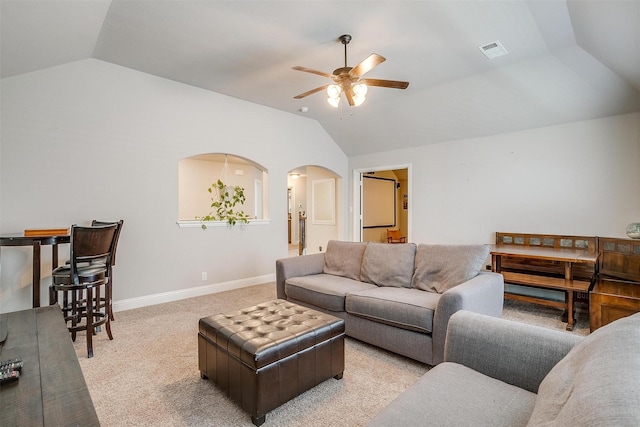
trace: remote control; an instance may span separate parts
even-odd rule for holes
[[[19,371],[22,369],[23,365],[22,359],[20,358],[16,358],[7,360],[3,361],[0,361],[0,371],[10,370],[14,370]]]
[[[20,375],[18,371],[3,371],[0,375],[0,385],[2,385],[18,380]]]

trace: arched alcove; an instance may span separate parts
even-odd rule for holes
[[[249,159],[225,153],[208,153],[192,156],[178,161],[178,221],[193,221],[205,216],[213,210],[211,206],[212,200],[208,188],[220,179],[228,186],[238,186],[243,187],[246,200],[241,209],[249,216],[250,220],[260,220],[269,218],[268,205],[268,171],[257,163]]]

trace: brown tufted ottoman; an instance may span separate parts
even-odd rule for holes
[[[211,379],[246,411],[250,413],[254,424],[258,426],[265,422],[266,413],[331,377],[341,380],[344,367],[344,320],[327,314],[282,300],[274,300],[234,312],[201,318],[199,322],[198,345],[199,368],[202,378]]]

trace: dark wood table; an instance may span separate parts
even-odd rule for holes
[[[32,308],[40,307],[41,303],[40,291],[41,269],[41,246],[46,245],[52,245],[52,270],[58,266],[58,245],[71,242],[68,234],[63,235],[41,236],[26,236],[21,233],[0,234],[0,247],[9,246],[32,246],[33,250],[33,262],[32,303]]]
[[[5,360],[20,357],[24,363],[19,381],[3,385],[0,389],[0,426],[100,426],[99,421],[76,355],[72,342],[59,306],[48,306],[0,315],[0,320],[6,321],[8,334],[0,353],[0,359]]]

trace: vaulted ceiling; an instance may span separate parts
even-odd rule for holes
[[[507,132],[640,111],[640,0],[457,1],[445,0],[413,1],[164,1],[158,0],[0,1],[1,26],[1,76],[5,78],[90,57],[317,120],[348,156]],[[346,33],[354,37],[348,47],[348,65],[352,67],[373,52],[388,58],[365,77],[409,81],[407,90],[371,87],[363,106],[331,108],[322,91],[297,101],[293,96],[329,82],[326,77],[292,70],[297,64],[329,73],[344,65],[344,50],[337,37]],[[509,54],[491,60],[485,57],[478,47],[499,40]]]

